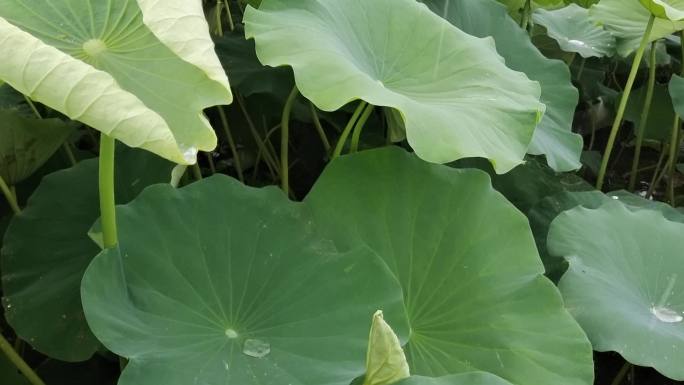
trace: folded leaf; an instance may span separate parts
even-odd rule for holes
[[[532,16],[535,22],[545,27],[549,36],[556,40],[562,50],[577,53],[584,58],[597,57],[612,56],[615,50],[615,38],[601,27],[593,23],[589,17],[589,10],[575,4],[571,4],[561,9],[553,10],[537,9]]]
[[[333,111],[356,99],[361,99],[375,105],[396,108],[404,119],[409,143],[420,157],[430,162],[443,163],[466,157],[483,157],[491,160],[497,172],[504,174],[522,161],[545,106],[539,102],[540,86],[521,73],[510,70],[496,51],[491,38],[479,39],[465,33],[431,12],[424,5],[412,0],[264,0],[258,10],[248,6],[244,19],[247,37],[255,39],[257,54],[262,63],[272,66],[292,66],[299,90],[322,110]]]
[[[434,12],[465,32],[478,37],[491,37],[495,40],[497,53],[504,57],[507,66],[514,70],[523,72],[532,80],[539,82],[541,89],[541,101],[546,107],[546,112],[536,128],[527,153],[545,156],[549,165],[556,171],[569,171],[577,169],[581,166],[579,159],[583,145],[582,137],[572,132],[572,122],[578,99],[578,91],[572,84],[570,73],[565,63],[544,57],[532,43],[529,37],[507,13],[503,6],[492,0],[461,0],[457,1],[435,0],[422,0]]]
[[[206,22],[198,20],[197,6],[191,2],[174,8],[167,2],[158,6],[149,1],[140,0],[143,11],[134,0],[126,2],[73,0],[57,2],[39,0],[29,3],[19,0],[0,0],[0,55],[4,58],[0,63],[0,78],[31,98],[86,124],[133,147],[141,147],[179,163],[195,163],[197,150],[213,150],[217,139],[202,110],[210,106],[229,103],[231,99],[225,74],[221,75],[208,33]],[[189,36],[170,26],[168,20],[181,16],[183,28],[191,28]],[[143,16],[151,26],[143,22]]]
[[[589,13],[590,17],[594,22],[598,23],[614,35],[617,40],[617,53],[625,58],[637,49],[647,26],[650,15],[649,11],[635,0],[601,0],[599,3],[592,6]],[[656,18],[649,40],[654,41],[669,35],[677,31],[684,29],[684,22],[680,21],[675,22],[665,19]]]
[[[344,250],[366,245],[383,258],[402,285],[411,332],[405,351],[412,374],[436,376],[480,370],[493,373],[517,385],[561,384],[568,385],[590,385],[593,378],[591,347],[583,332],[564,308],[555,286],[542,276],[543,270],[527,220],[514,206],[493,189],[487,174],[477,170],[458,170],[426,163],[398,148],[383,148],[340,158],[328,167],[305,200],[314,214],[316,226]]]
[[[678,21],[684,19],[684,0],[640,0],[641,4],[650,12],[655,16],[659,18],[672,20],[673,21]]]
[[[383,311],[377,311],[373,316],[366,361],[366,371],[364,385],[391,385],[398,381],[410,376],[407,360],[398,337],[394,332],[389,324],[383,320]]]

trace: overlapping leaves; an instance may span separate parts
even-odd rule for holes
[[[617,50],[618,54],[625,57],[637,49],[647,26],[650,15],[649,11],[637,1],[611,0],[602,0],[597,4],[593,5],[590,9],[590,16],[592,20],[600,24],[617,38]],[[659,18],[655,20],[649,40],[654,41],[669,35],[677,31],[684,29],[684,21],[673,21]]]
[[[340,254],[331,242],[316,236],[316,228],[297,205],[275,188],[259,190],[248,188],[229,178],[216,176],[178,191],[169,186],[159,186],[146,190],[134,203],[119,210],[120,248],[105,251],[94,260],[83,279],[82,296],[89,323],[98,337],[109,349],[131,360],[119,380],[119,385],[189,384],[348,385],[352,379],[363,374],[370,316],[381,308],[399,334],[407,335],[400,289],[382,260],[370,249],[363,247]]]
[[[120,384],[182,383],[224,381],[246,384],[347,384],[363,373],[370,314],[381,308],[402,341],[407,341],[407,320],[412,331],[406,349],[412,374],[438,376],[482,370],[492,372],[514,384],[560,383],[586,385],[592,382],[591,350],[586,337],[563,308],[558,293],[545,277],[524,217],[500,195],[493,190],[484,172],[452,169],[423,162],[414,156],[392,148],[365,152],[337,160],[328,168],[303,205],[292,203],[272,188],[254,190],[218,176],[176,191],[169,187],[148,188],[134,203],[119,210],[120,249],[103,252],[90,267],[81,289],[90,326],[107,347],[131,360]],[[247,341],[262,342],[262,354],[252,354]],[[486,226],[484,218],[498,217],[497,229]],[[478,380],[496,383],[503,381],[491,376]]]
[[[582,148],[582,137],[573,133],[571,128],[574,112],[578,98],[578,93],[571,83],[570,72],[562,62],[545,58],[531,42],[528,35],[509,17],[504,8],[493,0],[466,0],[456,1],[434,0],[422,0],[434,12],[465,32],[478,37],[491,37],[495,40],[497,53],[504,57],[507,66],[514,70],[523,72],[531,79],[540,83],[541,89],[541,101],[546,105],[546,112],[536,128],[527,152],[536,155],[545,155],[549,165],[556,171],[570,171],[580,167],[579,161]]]
[[[249,7],[245,14],[246,37],[255,39],[257,54],[262,63],[272,66],[292,66],[300,92],[323,110],[334,111],[353,100],[362,99],[372,104],[398,109],[404,119],[408,141],[421,158],[433,162],[444,163],[466,157],[483,157],[491,160],[497,172],[506,172],[522,161],[544,107],[539,101],[540,87],[523,74],[508,69],[493,47],[492,42],[470,36],[427,10],[425,6],[412,0],[383,0],[370,2],[359,0],[327,0],[305,1],[264,0],[258,10]]]
[[[99,249],[88,236],[88,231],[99,215],[97,160],[85,160],[72,168],[54,173],[45,177],[28,202],[22,213],[14,217],[5,235],[1,254],[2,270],[3,302],[6,318],[19,336],[38,350],[49,356],[67,361],[81,361],[90,357],[100,347],[84,319],[79,292],[81,278],[86,268]],[[151,184],[169,182],[171,178],[172,163],[140,150],[125,149],[122,145],[118,152],[116,193],[119,204],[129,202],[144,188]]]
[[[47,0],[27,2],[20,0],[1,0],[0,5],[0,55],[4,58],[0,63],[0,77],[19,91],[75,120],[79,120],[131,146],[144,148],[179,163],[194,163],[197,150],[213,150],[217,139],[201,110],[212,105],[230,103],[231,96],[226,77],[214,53],[200,2],[184,1],[98,1],[72,0],[56,2]]]
[[[556,10],[548,10],[540,9],[536,10],[533,18],[535,22],[545,27],[548,35],[557,41],[561,49],[567,52],[574,52],[585,58],[592,57],[597,57],[612,56],[615,49],[615,39],[611,34],[595,24],[589,18],[589,11],[575,4],[571,4],[566,7]]]

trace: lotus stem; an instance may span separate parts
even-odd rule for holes
[[[340,156],[345,144],[348,137],[355,125],[355,124],[362,112],[368,104],[367,102],[361,101],[354,112],[352,116],[345,127],[339,139],[333,154],[332,157],[333,160]]]
[[[217,108],[219,115],[226,137],[228,143],[233,157],[234,166],[236,170],[239,180],[244,184],[244,177],[242,168],[241,159],[236,146],[227,118],[222,106],[218,106]]]
[[[222,17],[222,8],[224,4],[221,0],[218,0],[216,5],[215,20],[217,28],[217,33],[220,37],[224,36],[221,15]]]
[[[213,154],[210,152],[205,152],[205,157],[209,166],[209,167],[211,174],[212,175],[214,175],[216,173],[216,169],[213,157]]]
[[[0,334],[0,348],[9,360],[24,376],[32,385],[46,385],[43,381],[27,363],[23,359],[12,347],[2,334]]]
[[[18,204],[17,200],[11,189],[0,175],[0,189],[3,193],[10,207],[15,215],[19,215],[21,213],[21,209]]]
[[[632,64],[628,79],[624,89],[610,134],[603,157],[597,181],[596,188],[600,191],[603,187],[604,181],[610,158],[625,111],[627,103],[637,75],[638,71],[645,49],[648,44],[655,20],[655,16],[651,14],[639,47],[636,52]]]
[[[116,222],[115,201],[115,187],[114,183],[115,177],[114,173],[115,167],[115,139],[103,133],[100,139],[99,172],[99,189],[100,201],[101,223],[103,235],[103,244],[106,249],[114,248],[118,242]]]
[[[628,188],[629,191],[634,191],[636,186],[636,181],[645,131],[650,112],[653,97],[656,73],[656,45],[657,41],[651,42],[651,51],[649,57],[649,73],[646,96],[643,105],[639,123],[637,130],[637,134],[635,146],[635,150]]]
[[[620,385],[623,381],[627,373],[632,366],[632,364],[628,362],[625,362],[625,363],[611,383],[611,385]]]
[[[193,175],[196,181],[201,181],[203,178],[201,169],[198,162],[195,162],[191,167]]]
[[[224,0],[224,4],[226,9],[228,22],[229,22],[229,27],[231,32],[235,30],[235,25],[233,20],[232,13],[230,8],[230,4],[228,0]]]
[[[531,0],[526,0],[524,6],[522,13],[521,24],[520,23],[521,28],[525,30],[526,31],[528,30],[529,22],[531,15]]]
[[[260,151],[264,152],[263,153],[264,160],[268,167],[272,175],[275,171],[279,169],[274,156],[269,150],[264,142],[260,136],[253,121],[248,112],[243,98],[241,94],[236,94],[236,99],[245,119],[246,120],[251,133]]]
[[[299,93],[296,84],[290,93],[284,106],[281,121],[281,147],[280,151],[281,181],[281,187],[284,192],[289,195],[289,126],[292,109]]]
[[[582,75],[585,68],[586,62],[586,58],[583,57],[581,60],[577,75],[577,81],[581,80]]]
[[[680,126],[680,117],[676,113],[672,129],[669,150],[669,158],[667,170],[668,172],[669,178],[667,186],[667,192],[668,200],[672,206],[675,206],[674,179],[676,173],[676,169],[678,154],[678,150],[680,146],[679,134]]]
[[[358,147],[361,133],[366,122],[370,116],[375,107],[372,105],[368,105],[365,109],[363,113],[356,123],[353,131],[351,143],[350,153],[354,153],[358,151]]]
[[[312,119],[317,132],[320,138],[327,154],[330,152],[331,146],[329,141],[320,121],[316,108],[313,103],[309,102],[310,110],[312,115]]]

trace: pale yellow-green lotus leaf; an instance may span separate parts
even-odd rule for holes
[[[378,311],[374,314],[370,333],[366,364],[366,372],[364,385],[389,385],[397,382],[410,376],[408,363],[399,339],[391,327],[384,319],[382,311]]]
[[[4,79],[16,89],[76,120],[97,128],[104,133],[114,137],[133,147],[143,147],[155,153],[174,153],[176,147],[174,138],[164,121],[157,113],[145,107],[139,99],[119,87],[111,76],[48,45],[0,18],[0,52],[4,53],[4,58],[0,62],[0,78]],[[140,127],[148,128],[141,131]]]
[[[143,22],[162,42],[181,58],[204,70],[210,78],[224,86],[227,92],[227,96],[232,102],[232,95],[227,76],[215,52],[215,47],[210,35],[201,0],[136,0],[143,13]]]
[[[641,4],[655,16],[659,18],[675,21],[684,20],[684,0],[640,0]]]
[[[216,136],[203,111],[210,106],[230,103],[232,99],[225,74],[219,69],[206,23],[198,18],[199,5],[194,3],[138,1],[131,0],[113,1],[62,0],[57,2],[46,0],[0,0],[0,16],[2,23],[0,42],[0,78],[31,98],[86,124],[133,147],[140,147],[181,164],[195,163],[198,150],[210,151],[216,147]],[[174,18],[182,21],[170,22]]]
[[[627,57],[637,49],[647,26],[650,15],[648,10],[635,0],[602,0],[590,8],[589,17],[595,22],[601,25],[615,37],[617,41],[617,51],[620,56]],[[673,21],[660,18],[656,18],[648,41],[654,41],[669,35],[677,31],[684,29],[684,22],[680,21]]]
[[[540,102],[541,86],[522,73],[510,70],[497,52],[492,37],[478,38],[464,32],[429,10],[425,5],[413,0],[263,0],[258,9],[248,6],[244,16],[246,38],[255,39],[257,57],[263,64],[274,67],[287,66],[292,68],[299,91],[321,109],[332,112],[353,101],[360,99],[377,106],[390,107],[396,110],[404,123],[409,144],[422,159],[434,163],[446,163],[468,157],[480,157],[489,159],[498,173],[506,173],[522,162],[546,106]]]

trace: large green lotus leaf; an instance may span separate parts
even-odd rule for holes
[[[572,85],[570,73],[566,65],[560,61],[547,59],[531,42],[528,35],[509,17],[504,8],[493,0],[464,0],[456,1],[434,0],[423,0],[433,11],[467,33],[479,37],[491,36],[495,39],[497,52],[505,58],[506,64],[511,69],[523,72],[531,79],[539,82],[541,89],[541,101],[546,105],[546,113],[535,130],[528,152],[535,155],[545,155],[550,166],[557,171],[570,171],[580,167],[580,156],[583,145],[582,137],[571,132],[572,122],[578,99],[578,92]]]
[[[655,16],[659,18],[677,21],[684,19],[684,0],[640,0],[641,4],[650,12]]]
[[[612,56],[615,51],[616,42],[614,37],[608,32],[601,27],[592,22],[589,16],[589,10],[575,4],[571,4],[566,7],[560,9],[554,10],[537,9],[533,15],[533,19],[536,23],[545,27],[548,35],[556,40],[562,50],[568,52],[574,52],[585,58],[596,57]]]
[[[384,148],[341,158],[327,168],[305,201],[312,209],[319,225],[343,249],[365,244],[383,257],[402,285],[412,334],[405,349],[412,374],[435,376],[479,370],[491,372],[515,384],[523,385],[554,384],[591,384],[593,376],[591,348],[583,332],[563,307],[559,294],[551,282],[542,276],[543,270],[526,218],[500,194],[493,189],[487,175],[479,170],[459,170],[427,163],[397,148]]]
[[[61,1],[37,0],[29,3],[23,0],[0,0],[0,55],[4,58],[0,63],[0,77],[19,91],[75,120],[79,120],[133,147],[142,147],[176,162],[185,164],[195,162],[197,150],[212,150],[216,144],[215,135],[202,110],[213,105],[230,103],[231,96],[225,75],[213,51],[206,22],[201,18],[201,3],[194,1],[155,1],[149,0],[105,1],[67,0]]]
[[[484,372],[472,372],[435,378],[431,377],[414,376],[402,381],[396,383],[396,385],[510,385],[510,383],[492,374]]]
[[[100,250],[90,239],[87,234],[94,221],[99,217],[98,168],[97,159],[81,161],[73,168],[57,172],[45,177],[30,198],[22,213],[14,217],[6,233],[1,251],[2,265],[3,302],[7,320],[19,335],[36,349],[49,356],[66,361],[81,361],[89,358],[100,345],[90,331],[84,319],[79,292],[81,279],[89,263]],[[173,164],[144,151],[120,147],[117,152],[116,183],[117,202],[125,203],[133,199],[142,189],[151,184],[170,181]]]
[[[0,177],[10,185],[15,185],[31,175],[51,157],[60,147],[74,127],[58,119],[38,119],[25,117],[16,111],[0,109]]]
[[[506,172],[522,161],[544,106],[539,102],[540,86],[521,73],[508,69],[496,51],[492,40],[473,37],[456,28],[414,0],[264,0],[258,10],[250,7],[245,13],[246,37],[255,39],[257,55],[262,63],[273,67],[287,65],[293,68],[297,85],[303,94],[322,110],[333,111],[356,99],[361,99],[375,105],[396,108],[401,114],[405,123],[408,141],[420,157],[430,162],[443,163],[466,157],[483,157],[491,160],[497,172]]]
[[[611,202],[595,210],[579,208],[563,213],[552,223],[549,235],[549,249],[552,254],[566,257],[570,267],[559,284],[567,306],[589,336],[596,351],[617,351],[628,361],[636,365],[653,367],[666,376],[678,380],[684,380],[684,321],[684,280],[684,238],[684,224],[668,221],[659,212],[648,210],[632,211],[619,202]]]
[[[672,99],[668,91],[668,86],[657,83],[654,88],[653,98],[650,111],[644,133],[644,138],[652,140],[667,142],[671,136],[672,126],[675,115]],[[632,91],[630,98],[629,98],[624,118],[634,124],[635,130],[638,126],[640,121],[643,107],[647,92],[646,87],[642,87]],[[670,92],[673,92],[671,87]]]
[[[601,0],[599,3],[592,6],[589,13],[591,19],[600,24],[615,36],[617,41],[617,51],[619,55],[625,57],[637,49],[644,33],[650,17],[649,11],[636,1],[632,0],[627,1],[623,0]],[[679,21],[675,22],[665,19],[659,18],[655,20],[652,33],[649,40],[654,41],[667,36],[677,31],[684,29],[684,21]]]
[[[290,202],[281,191],[272,187],[256,190],[224,176],[217,176],[178,190],[168,186],[154,186],[144,191],[133,203],[118,209],[119,249],[106,250],[94,260],[83,278],[82,297],[89,324],[99,339],[112,351],[130,359],[118,385],[188,384],[291,385],[346,385],[363,373],[371,317],[377,309],[383,309],[388,320],[401,335],[408,335],[400,287],[383,261],[369,249],[362,247],[340,254],[332,242],[317,235],[316,226],[297,203]]]

